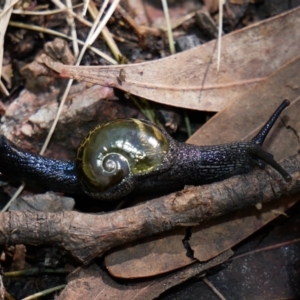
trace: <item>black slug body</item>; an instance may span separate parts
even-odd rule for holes
[[[256,166],[263,167],[265,163],[270,165],[275,169],[288,181],[291,177],[274,159],[272,155],[264,151],[261,147],[268,133],[284,108],[290,104],[286,99],[276,111],[255,138],[250,141],[203,147],[177,142],[164,130],[149,122],[134,119],[116,120],[99,125],[91,132],[78,148],[76,163],[45,158],[25,152],[4,137],[0,135],[0,172],[5,175],[32,185],[55,191],[77,193],[84,193],[101,200],[113,200],[121,198],[131,193],[143,193],[163,191],[178,190],[185,185],[197,185],[222,180],[231,176],[249,172]]]
[[[2,135],[0,135],[0,172],[17,181],[22,181],[32,186],[36,186],[47,189],[47,190],[58,191],[73,193],[82,193],[82,189],[77,177],[75,169],[75,164],[72,162],[67,162],[59,160],[46,158],[44,157],[26,152],[17,146]]]

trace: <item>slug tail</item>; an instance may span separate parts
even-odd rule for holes
[[[273,126],[276,121],[282,112],[286,107],[290,105],[290,103],[288,100],[284,100],[281,104],[276,110],[267,122],[262,128],[258,134],[254,137],[252,141],[256,143],[258,145],[262,146],[263,143],[270,130]]]
[[[83,192],[75,170],[75,166],[73,162],[70,162],[52,159],[29,153],[23,150],[2,135],[0,135],[0,172],[6,176],[16,181],[21,181],[34,187],[38,186],[48,190],[78,194],[82,194]]]

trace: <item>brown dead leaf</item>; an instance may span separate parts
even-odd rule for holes
[[[299,118],[300,104],[299,89],[300,75],[298,71],[300,66],[300,56],[298,58],[281,68],[264,82],[261,83],[248,92],[241,98],[234,101],[197,131],[188,141],[195,144],[203,145],[229,142],[235,140],[246,140],[253,136],[266,121],[266,116],[269,116],[274,109],[282,99],[289,99],[292,103],[290,107],[282,114],[281,121],[276,124],[270,133],[264,148],[275,156],[277,160],[280,160],[297,153],[299,148],[299,135],[300,125]],[[214,225],[203,232],[203,227],[197,227],[193,228],[193,234],[190,242],[197,258],[202,261],[209,259],[214,252],[211,247],[207,248],[211,255],[206,256],[207,252],[204,246],[216,241],[214,237],[216,235],[222,236],[223,242],[230,247],[257,230],[265,224],[271,221],[276,215],[271,211],[273,208],[267,205],[263,207],[263,212],[255,212],[255,208],[243,212],[239,212],[232,218],[221,223]],[[278,210],[283,212],[288,208],[283,201]],[[221,252],[216,250],[215,255]]]
[[[299,94],[300,90],[300,76],[299,72],[300,64],[300,56],[295,59],[281,68],[266,80],[262,82],[241,97],[236,99],[221,112],[216,115],[212,118],[193,135],[187,142],[199,145],[212,145],[226,143],[234,141],[250,139],[263,125],[267,120],[275,109],[283,99],[288,99],[292,104],[284,111],[267,138],[264,148],[273,154],[278,161],[289,156],[297,153],[299,146],[298,134],[294,134],[300,130],[299,116],[300,102]],[[291,128],[286,127],[288,124]]]
[[[26,251],[27,253],[26,247],[22,244],[18,244],[20,245],[15,245],[15,251],[13,257],[12,264],[10,268],[10,271],[18,271],[23,270],[28,267],[28,263],[26,261]]]
[[[130,93],[161,103],[182,107],[200,110],[219,111],[234,99],[238,98],[258,83],[263,81],[280,67],[285,65],[299,55],[300,33],[299,29],[300,23],[300,7],[288,12],[246,28],[227,35],[222,38],[222,53],[220,70],[217,74],[217,64],[216,41],[210,42],[181,53],[156,61],[129,65],[85,67],[66,66],[52,61],[47,57],[43,56],[42,62],[59,73],[63,77],[70,77],[75,79],[88,81],[106,86],[118,88]]]
[[[156,298],[165,291],[181,283],[186,281],[190,278],[197,275],[207,269],[222,263],[228,259],[232,255],[232,251],[228,251],[207,263],[195,263],[187,268],[157,278],[145,280],[141,282],[119,283],[115,281],[105,272],[100,269],[97,265],[93,264],[88,268],[84,269],[85,268],[80,269],[71,276],[71,280],[61,294],[55,299],[60,300],[86,299],[117,300],[121,299],[124,300],[148,300]],[[151,264],[155,264],[154,260]]]
[[[286,196],[277,201],[266,204],[259,211],[254,207],[232,213],[229,214],[207,223],[205,226],[201,226],[193,227],[190,241],[190,245],[194,252],[194,257],[201,261],[201,262],[209,260],[213,257],[234,246],[258,230],[262,227],[276,218],[282,211],[282,213],[297,202],[300,196],[296,196],[288,202]],[[278,213],[273,213],[275,209]]]
[[[187,266],[195,262],[196,261],[186,255],[187,250],[184,249],[182,241],[186,233],[186,228],[181,228],[167,233],[164,233],[150,237],[141,239],[113,250],[105,258],[105,265],[112,276],[122,278],[140,278],[158,275]]]

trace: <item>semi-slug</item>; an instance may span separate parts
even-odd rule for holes
[[[177,142],[163,129],[150,122],[136,119],[118,119],[100,125],[90,132],[78,148],[76,162],[68,162],[44,157],[26,152],[21,149],[2,135],[0,137],[0,172],[13,179],[23,181],[30,185],[39,186],[48,190],[73,193],[86,193],[92,197],[102,200],[112,200],[121,198],[131,193],[147,193],[152,192],[178,190],[185,185],[199,185],[221,180],[237,174],[248,173],[255,166],[263,167],[265,162],[275,168],[287,181],[292,177],[274,160],[272,155],[264,151],[261,147],[269,131],[283,110],[288,106],[289,102],[285,99],[261,130],[251,141],[239,142],[213,146],[198,146]]]

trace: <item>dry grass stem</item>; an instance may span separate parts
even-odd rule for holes
[[[122,54],[119,49],[112,36],[106,26],[105,26],[102,31],[102,35],[107,44],[115,58],[118,61]],[[96,20],[98,19],[99,19],[99,21],[101,16],[99,12],[99,15],[97,19],[97,9],[94,3],[92,1],[88,7],[89,12],[94,20],[96,25]]]
[[[18,22],[10,21],[9,24],[10,26],[27,29],[52,35],[64,38],[68,40],[72,40],[72,37],[69,36],[54,30],[44,28],[39,26],[22,23]],[[91,46],[86,47],[88,48],[98,55],[112,64],[117,64],[117,61],[112,58],[103,52],[96,48]],[[84,42],[80,40],[78,40],[78,42],[80,45],[84,45]]]
[[[2,74],[3,57],[4,51],[4,42],[5,32],[6,32],[10,17],[12,12],[12,6],[19,1],[15,0],[13,1],[6,1],[4,7],[2,14],[1,12],[0,25],[1,30],[0,41],[0,77]],[[8,95],[9,94],[2,82],[1,83],[0,87],[4,94]]]
[[[214,293],[218,298],[222,300],[226,300],[226,299],[214,286],[206,277],[203,277],[202,280]]]
[[[170,17],[168,8],[167,1],[166,0],[162,0],[162,4],[165,17],[167,29],[167,33],[169,45],[170,52],[171,54],[175,54],[175,46],[173,37],[172,32]]]
[[[73,48],[74,56],[78,58],[79,50],[77,35],[76,26],[74,21],[74,17],[70,14],[67,14],[67,22],[70,27],[71,34],[72,38]],[[71,12],[72,10],[72,4],[71,0],[66,0],[67,7],[68,7]]]
[[[218,45],[217,52],[217,72],[219,72],[221,56],[221,42],[223,27],[223,6],[225,3],[225,1],[223,0],[219,0],[219,18],[218,35]]]
[[[14,9],[12,10],[12,14],[23,15],[43,16],[52,15],[61,13],[69,11],[68,10],[68,8],[66,7],[63,8],[50,10],[40,11],[26,11],[18,9]],[[83,6],[81,5],[83,4],[78,4],[73,6],[73,9],[76,8]],[[3,12],[2,10],[0,16],[1,16]],[[73,13],[73,14],[75,15],[74,11]]]

